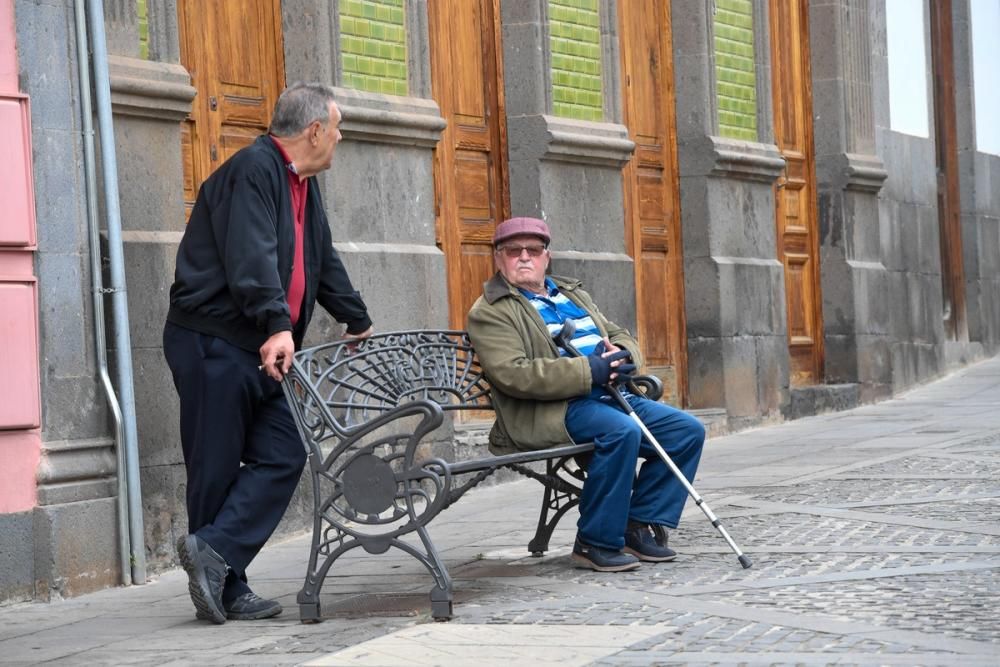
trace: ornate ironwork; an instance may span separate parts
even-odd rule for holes
[[[436,583],[430,594],[434,618],[451,618],[452,582],[425,526],[443,509],[499,469],[506,467],[539,481],[545,489],[538,529],[528,548],[538,556],[547,549],[550,536],[560,518],[577,503],[585,476],[576,459],[593,448],[587,444],[453,463],[417,455],[421,439],[442,425],[446,410],[492,410],[489,386],[465,331],[416,330],[381,334],[359,341],[340,341],[299,351],[282,386],[308,454],[314,493],[313,539],[305,583],[298,596],[302,621],[321,621],[319,593],[328,570],[343,553],[359,547],[370,553],[381,553],[390,548],[401,549],[425,565]],[[418,533],[423,550],[399,538],[411,532]],[[524,463],[546,460],[546,474],[529,469]],[[662,389],[650,381],[641,388],[657,398]],[[455,475],[470,476],[459,486],[452,484]]]

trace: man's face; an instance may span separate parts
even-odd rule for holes
[[[550,256],[543,239],[533,235],[519,235],[503,241],[495,251],[494,255],[497,268],[507,281],[513,285],[537,292],[543,289],[546,270],[549,264]]]
[[[329,121],[325,124],[319,123],[316,127],[316,144],[314,153],[318,167],[318,172],[331,168],[335,148],[342,138],[339,128],[341,113],[335,102],[331,102],[329,106]]]

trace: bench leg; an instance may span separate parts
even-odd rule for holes
[[[452,594],[451,590],[442,590],[440,587],[436,586],[430,590],[431,609],[432,617],[437,621],[449,621],[453,616],[453,607]]]
[[[550,539],[555,528],[565,513],[574,507],[579,503],[579,489],[571,488],[567,482],[557,474],[562,470],[569,459],[563,458],[554,463],[551,459],[546,462],[546,478],[549,482],[543,482],[545,489],[535,536],[529,541],[528,549],[534,557],[541,557],[549,548]],[[549,519],[550,510],[553,514]]]

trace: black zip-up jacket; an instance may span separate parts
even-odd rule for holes
[[[262,134],[254,143],[236,153],[203,183],[177,253],[175,280],[171,288],[168,321],[193,330],[222,338],[239,347],[255,353],[271,335],[284,330],[292,331],[298,349],[317,300],[336,320],[347,325],[347,333],[363,333],[371,324],[364,301],[353,286],[333,244],[316,177],[309,178],[304,248],[306,288],[298,322],[293,331],[286,294],[291,279],[295,237],[287,163],[270,137]]]

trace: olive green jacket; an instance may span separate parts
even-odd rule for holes
[[[498,273],[484,284],[484,293],[473,305],[468,316],[468,332],[488,381],[497,418],[490,434],[490,451],[498,455],[517,451],[541,449],[568,444],[571,440],[564,423],[569,400],[589,393],[592,388],[590,366],[585,357],[561,357],[542,318],[526,297]],[[601,313],[577,280],[550,276],[562,293],[591,315],[602,336],[608,337],[613,344],[629,350],[637,366],[641,366],[642,361],[637,343],[627,330],[607,320]]]

